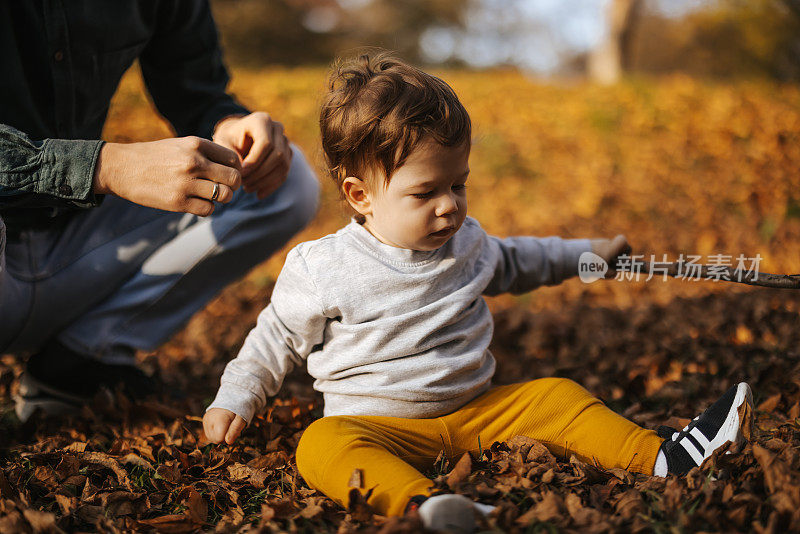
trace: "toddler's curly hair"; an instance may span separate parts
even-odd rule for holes
[[[406,63],[386,52],[371,55],[365,54],[335,63],[328,81],[328,90],[321,109],[320,122],[323,149],[329,173],[341,193],[343,180],[350,175],[364,179],[377,172],[385,178],[384,186],[388,185],[393,173],[402,166],[417,144],[424,138],[430,138],[441,145],[451,147],[471,142],[471,122],[467,112],[450,86],[442,80]]]

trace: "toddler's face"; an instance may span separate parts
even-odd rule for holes
[[[453,236],[465,220],[467,208],[466,191],[466,181],[469,174],[468,162],[470,149],[469,143],[456,147],[446,147],[427,139],[421,141],[402,166],[394,173],[388,187],[379,179],[374,182],[368,194],[370,198],[370,210],[365,215],[365,227],[380,241],[396,247],[424,251],[433,250],[442,246]]]

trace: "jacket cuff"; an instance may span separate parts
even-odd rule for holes
[[[47,139],[43,142],[41,156],[42,168],[40,180],[36,192],[42,194],[46,194],[63,200],[72,205],[82,208],[97,206],[102,201],[102,196],[96,196],[93,191],[94,174],[99,154],[104,142],[99,140],[71,140]]]
[[[564,239],[564,252],[562,268],[562,280],[578,275],[579,267],[579,257],[585,252],[591,252],[592,248],[590,239]]]
[[[222,384],[214,400],[206,410],[206,412],[212,408],[220,408],[228,410],[243,418],[249,424],[252,420],[259,407],[259,400],[253,393],[246,389],[230,384]]]

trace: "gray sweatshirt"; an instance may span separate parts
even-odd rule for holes
[[[468,217],[456,234],[443,247],[426,252],[397,248],[382,243],[354,221],[332,235],[297,245],[290,253],[275,285],[270,304],[263,310],[236,358],[227,364],[217,396],[210,406],[230,410],[248,421],[265,408],[268,397],[277,393],[287,372],[306,361],[309,373],[315,378],[314,388],[324,394],[324,415],[377,415],[416,418],[436,417],[452,412],[489,389],[496,362],[488,349],[493,333],[493,320],[482,295],[525,292],[541,285],[552,285],[577,274],[579,254],[592,249],[588,239],[517,237],[502,239],[487,235],[476,220]]]

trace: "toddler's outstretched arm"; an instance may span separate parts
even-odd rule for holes
[[[611,269],[606,277],[612,277],[616,274],[613,270],[615,258],[624,253],[630,253],[631,248],[624,236],[620,234],[612,239],[565,239],[553,236],[549,237],[518,236],[502,239],[490,235],[486,235],[488,249],[495,262],[495,274],[483,294],[492,295],[508,292],[518,294],[530,291],[542,285],[556,285],[569,278],[578,274],[578,265],[581,254],[590,251],[601,257],[609,264]]]

